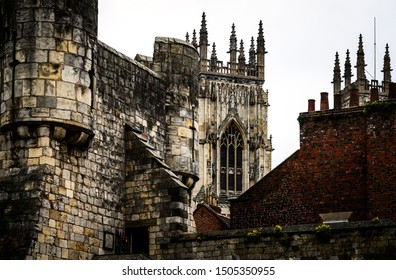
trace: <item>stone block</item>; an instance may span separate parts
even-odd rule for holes
[[[71,111],[76,111],[77,109],[77,105],[75,100],[73,100],[62,98],[57,98],[57,108],[59,109]]]
[[[63,81],[68,82],[75,84],[79,82],[80,78],[80,71],[82,71],[78,68],[73,67],[71,66],[65,65],[62,72],[62,79]]]
[[[47,164],[45,165],[55,166],[56,164],[56,159],[51,157],[45,156],[41,156],[39,159],[39,163],[44,165]]]
[[[31,112],[31,116],[34,117],[41,118],[45,118],[49,117],[50,113],[49,115],[49,108],[32,108]]]
[[[51,109],[50,112],[50,117],[58,119],[69,120],[71,119],[71,112],[69,110],[65,110]]]
[[[71,83],[63,82],[59,82],[58,81],[56,90],[57,96],[57,97],[62,98],[70,99],[74,99],[76,98],[75,85]]]
[[[29,149],[28,155],[30,158],[41,157],[43,154],[43,149],[41,148],[33,148]]]
[[[46,110],[45,113],[47,113],[49,116],[49,108],[57,108],[57,99],[56,97],[48,96],[38,96],[37,99],[37,107],[42,107],[48,110],[48,113]]]
[[[56,51],[50,51],[49,54],[49,62],[55,64],[60,64],[64,62],[64,52]]]
[[[60,80],[62,71],[61,64],[49,63],[40,63],[38,67],[39,78],[42,78],[56,80]]]

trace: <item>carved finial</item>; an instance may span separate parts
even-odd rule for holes
[[[336,94],[340,93],[341,89],[341,71],[340,67],[339,56],[338,52],[336,52],[335,61],[333,72],[333,82],[332,80],[333,86],[333,90],[334,94]]]
[[[187,31],[186,36],[186,42],[190,43],[188,42],[190,42],[189,39],[189,33]]]

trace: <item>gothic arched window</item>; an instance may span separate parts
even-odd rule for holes
[[[227,193],[233,192],[233,193],[242,191],[242,175],[243,171],[242,166],[242,158],[244,145],[241,133],[233,121],[227,128],[221,138],[220,149],[220,187],[221,191],[225,191]]]

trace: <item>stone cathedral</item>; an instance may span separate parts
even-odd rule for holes
[[[203,13],[198,43],[195,31],[193,33],[192,44],[199,50],[200,62],[198,101],[199,126],[198,130],[199,142],[199,161],[200,179],[197,183],[197,190],[201,190],[201,196],[198,194],[197,202],[202,201],[202,193],[206,203],[220,205],[223,214],[229,214],[229,200],[236,197],[246,190],[271,170],[271,160],[272,144],[267,132],[268,110],[268,92],[262,88],[265,81],[265,43],[262,24],[260,20],[257,39],[252,36],[248,56],[246,60],[243,39],[238,42],[234,23],[232,27],[229,45],[229,63],[218,60],[215,43],[213,43],[210,57],[208,53],[208,32],[205,14]]]
[[[186,233],[193,233],[197,230],[193,215],[197,203],[217,204],[228,214],[228,199],[236,197],[271,170],[271,142],[267,134],[268,93],[263,90],[265,67],[265,49],[262,24],[260,21],[257,39],[253,39],[246,59],[243,40],[238,47],[234,24],[230,36],[230,61],[226,63],[218,60],[214,43],[210,55],[205,14],[203,15],[198,43],[195,32],[192,41],[165,37],[155,37],[153,56],[137,55],[133,60],[102,42],[97,38],[98,1],[86,0],[0,0],[0,259],[91,259],[96,256],[120,254],[142,254],[154,259],[170,258],[173,253],[170,244]]]

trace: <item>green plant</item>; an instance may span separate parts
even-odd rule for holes
[[[246,233],[245,236],[245,241],[250,242],[252,242],[257,243],[261,237],[262,235],[262,233],[260,229],[253,229],[253,230]]]
[[[372,219],[372,223],[379,223],[380,222],[380,218],[377,216]]]
[[[283,232],[283,230],[282,226],[278,225],[274,226],[273,230],[273,234],[276,236],[282,236]]]
[[[277,238],[280,244],[286,247],[290,246],[291,242],[291,238],[288,234],[284,232],[282,226],[278,225],[276,225],[275,227],[274,225],[273,232],[274,236]]]
[[[327,242],[331,238],[332,230],[330,226],[326,224],[322,224],[320,225],[316,226],[314,230],[317,237],[320,241]]]

